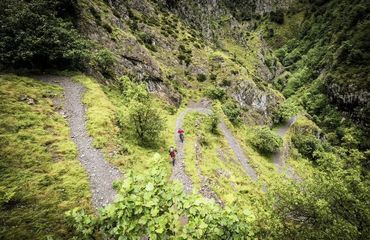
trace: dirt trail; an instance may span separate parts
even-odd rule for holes
[[[249,161],[244,152],[230,130],[223,121],[220,123],[220,127],[223,134],[228,142],[234,153],[237,158],[246,172],[251,178],[254,181],[258,180],[257,179],[257,175],[253,168],[249,165]]]
[[[285,166],[285,162],[286,156],[289,150],[289,149],[288,145],[284,143],[283,149],[272,155],[273,159],[275,165],[280,173],[283,171],[283,167]],[[294,116],[288,120],[283,126],[278,129],[277,134],[281,137],[283,138],[289,130],[290,127],[296,122],[297,118],[297,116]],[[293,169],[290,166],[287,170],[287,174],[292,177],[295,178]]]
[[[186,192],[189,193],[193,190],[192,181],[185,171],[184,160],[184,144],[180,140],[177,133],[177,129],[182,127],[186,114],[190,112],[197,112],[205,114],[210,114],[213,112],[210,108],[210,102],[206,101],[202,101],[198,103],[191,104],[187,109],[180,113],[179,117],[177,118],[175,131],[174,135],[177,149],[178,153],[176,161],[173,170],[171,178],[179,180],[183,185]],[[248,159],[245,155],[244,152],[231,132],[224,122],[222,121],[219,126],[223,134],[227,140],[229,144],[235,155],[245,170],[247,174],[251,177],[253,181],[257,181],[257,175],[252,167],[248,164]]]
[[[93,139],[87,134],[85,123],[86,122],[85,107],[81,101],[84,92],[84,88],[81,84],[77,83],[66,77],[54,76],[42,76],[37,78],[45,82],[58,85],[64,87],[64,95],[65,97],[63,110],[69,121],[71,132],[71,137],[77,146],[78,152],[78,158],[88,174],[92,193],[92,201],[95,208],[100,208],[114,201],[116,192],[113,188],[112,183],[116,180],[123,176],[117,169],[105,161],[103,155],[100,150],[95,149],[93,146]]]

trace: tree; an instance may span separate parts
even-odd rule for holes
[[[135,174],[132,172],[127,172],[124,182],[117,184],[118,195],[116,202],[102,209],[99,215],[88,215],[84,211],[74,210],[69,212],[68,215],[72,220],[74,226],[80,234],[79,238],[92,239],[98,234],[102,234],[108,239],[141,239],[145,236],[153,239],[244,239],[254,236],[246,219],[247,215],[246,211],[241,211],[235,207],[228,207],[222,208],[213,201],[206,200],[199,195],[191,194],[192,195],[185,194],[179,184],[169,183],[165,172],[162,168],[164,162],[157,155],[154,160],[153,167],[148,174]]]
[[[149,146],[154,144],[161,132],[164,128],[164,121],[159,112],[151,103],[151,99],[147,99],[145,100],[133,100],[130,104],[128,120],[129,120],[129,126],[131,126],[137,139],[142,146]]]
[[[60,0],[56,1],[48,0],[2,0],[0,4],[0,67],[27,68],[39,68],[56,67],[63,68],[67,67],[76,68],[82,68],[84,63],[90,58],[88,51],[90,43],[82,38],[72,23],[78,15],[78,7],[75,0]]]
[[[370,232],[369,223],[370,225],[370,206],[368,200],[370,196],[370,182],[367,176],[361,176],[361,171],[360,162],[363,160],[364,156],[358,152],[349,151],[348,152],[338,149],[337,153],[323,152],[318,152],[317,168],[312,169],[313,173],[303,181],[297,182],[292,182],[283,188],[277,189],[269,189],[268,194],[271,194],[275,211],[284,223],[284,239],[367,239]]]
[[[256,128],[256,133],[254,138],[253,140],[253,144],[257,149],[259,151],[262,153],[268,154],[276,152],[283,144],[283,140],[275,133],[267,127]]]

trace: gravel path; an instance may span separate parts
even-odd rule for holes
[[[176,121],[176,126],[174,135],[177,149],[178,153],[176,159],[171,178],[179,180],[184,186],[185,192],[189,193],[193,190],[192,181],[185,171],[184,160],[184,144],[181,142],[177,133],[177,129],[182,127],[186,114],[190,112],[197,112],[205,114],[210,114],[213,112],[210,108],[211,103],[208,101],[201,101],[201,102],[190,105],[187,109],[180,113]],[[233,150],[235,155],[245,170],[247,174],[251,177],[253,181],[257,181],[257,176],[253,168],[249,165],[248,158],[245,156],[244,152],[231,132],[223,121],[220,124],[220,128],[223,134],[227,140],[230,146]]]
[[[284,142],[283,149],[279,151],[272,156],[273,158],[274,163],[277,168],[279,173],[284,173],[284,169],[285,165],[286,165],[285,160],[288,156],[287,157],[289,150],[289,146],[285,143]],[[287,121],[288,122],[278,129],[277,133],[280,137],[284,137],[288,131],[291,126],[295,123],[298,117],[297,116],[293,116],[292,118]],[[295,172],[291,166],[288,166],[285,172],[288,176],[296,181],[301,181],[301,179]]]
[[[274,163],[277,167],[280,173],[282,170],[282,169],[285,165],[285,156],[288,150],[288,146],[285,144],[284,143],[283,149],[273,154],[273,159]],[[291,126],[296,122],[297,118],[297,116],[293,116],[295,117],[290,118],[283,126],[278,129],[277,134],[281,137],[283,138],[286,134]]]
[[[177,133],[177,129],[182,127],[185,115],[189,112],[189,109],[186,110],[182,112],[181,112],[179,116],[176,121],[176,126],[174,135],[176,144],[176,146],[178,153],[176,157],[176,160],[174,165],[173,168],[171,179],[175,179],[180,181],[183,185],[184,189],[186,193],[191,193],[193,188],[192,181],[190,177],[186,174],[184,164],[184,143],[181,142]]]
[[[220,128],[227,141],[234,152],[235,155],[239,161],[246,172],[251,178],[254,181],[258,180],[257,179],[257,175],[253,168],[249,165],[249,161],[244,152],[230,130],[223,121],[220,124]]]
[[[85,108],[81,101],[84,92],[84,88],[81,84],[77,83],[66,77],[54,76],[42,76],[37,78],[45,82],[58,85],[64,87],[64,105],[63,110],[69,121],[71,132],[71,137],[77,146],[78,152],[78,158],[88,174],[92,193],[92,201],[95,208],[99,208],[113,202],[116,192],[113,188],[112,183],[116,180],[123,176],[115,167],[105,161],[103,155],[100,150],[95,149],[93,146],[93,139],[88,134],[86,130],[85,123],[86,121]]]

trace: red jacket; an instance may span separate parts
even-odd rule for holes
[[[176,132],[179,134],[184,134],[184,130],[182,129],[180,129]]]

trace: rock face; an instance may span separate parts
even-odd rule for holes
[[[276,66],[267,66],[267,57],[271,51],[261,36],[248,36],[256,22],[252,17],[281,8],[288,7],[292,0],[276,1],[270,1],[190,0],[181,1],[175,0],[162,0],[152,1],[146,0],[116,1],[112,0],[101,6],[92,1],[82,0],[88,7],[84,7],[80,24],[80,28],[86,36],[100,46],[111,51],[117,57],[117,63],[112,67],[111,74],[114,79],[125,75],[135,80],[147,83],[148,90],[175,106],[180,106],[182,97],[181,88],[189,88],[200,87],[199,82],[212,80],[215,87],[222,86],[222,80],[231,81],[230,85],[225,87],[227,93],[245,109],[256,112],[265,123],[281,99],[266,86],[253,84],[254,80],[270,82],[282,69]],[[248,42],[252,40],[258,43],[252,45]],[[93,74],[94,65],[91,69]]]
[[[270,121],[269,117],[276,109],[280,100],[271,92],[259,90],[252,81],[243,81],[234,86],[232,90],[232,94],[233,98],[237,101],[242,108],[247,109],[254,109],[260,116],[256,119],[260,123],[266,123]]]

